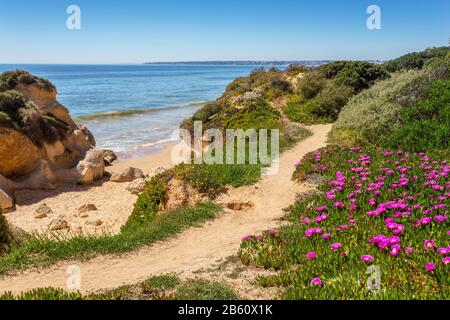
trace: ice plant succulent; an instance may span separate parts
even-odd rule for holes
[[[319,278],[318,277],[313,279],[312,279],[310,283],[310,286],[313,287],[321,287],[323,285],[323,281]]]

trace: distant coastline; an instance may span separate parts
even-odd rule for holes
[[[183,61],[161,62],[145,62],[142,64],[151,65],[214,65],[237,66],[266,66],[270,65],[279,66],[287,66],[292,64],[296,64],[308,66],[312,67],[321,65],[333,62],[334,60],[272,60],[266,61],[262,60],[248,61],[244,60],[242,61]],[[385,61],[379,60],[364,60],[364,61],[376,63],[382,63]]]

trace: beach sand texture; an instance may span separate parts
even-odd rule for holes
[[[32,232],[41,234],[49,232],[49,226],[53,221],[62,220],[66,221],[70,229],[60,232],[69,237],[81,233],[88,235],[117,234],[126,222],[132,212],[137,196],[132,194],[126,189],[129,183],[116,183],[105,180],[95,182],[90,186],[67,186],[50,191],[38,190],[23,190],[16,193],[17,206],[15,211],[5,215],[8,222],[17,227],[27,232]],[[160,153],[117,162],[111,167],[106,168],[109,173],[113,173],[129,167],[140,168],[146,175],[151,173],[154,168],[159,167],[168,168],[172,166],[171,159],[171,151],[174,145],[167,145]],[[35,218],[36,210],[45,203],[53,211],[42,218]],[[79,214],[79,207],[93,203],[97,210]]]

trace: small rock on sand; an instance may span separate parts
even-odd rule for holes
[[[136,179],[145,178],[145,176],[141,170],[136,168],[134,168],[130,167],[115,173],[113,173],[110,180],[113,182],[123,183],[124,182],[130,182],[136,180]]]
[[[67,222],[63,219],[59,218],[60,219],[53,220],[49,225],[49,229],[52,231],[58,231],[65,230],[70,228]]]
[[[86,204],[78,208],[78,213],[81,214],[91,211],[96,211],[98,210],[96,206],[93,204]]]
[[[254,207],[254,204],[250,202],[230,202],[225,204],[225,207],[231,210],[238,211],[242,211]]]
[[[42,203],[35,211],[34,218],[37,219],[43,219],[54,213],[53,212],[52,210],[46,203]]]
[[[142,178],[132,181],[127,187],[127,190],[134,194],[138,195],[140,193],[144,191],[146,183],[147,182],[146,179]]]

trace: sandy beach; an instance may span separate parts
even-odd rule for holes
[[[16,210],[5,215],[9,223],[27,232],[45,234],[49,232],[49,225],[57,221],[65,221],[69,226],[69,231],[64,231],[63,235],[71,237],[81,233],[90,235],[117,234],[132,212],[137,196],[127,190],[129,183],[119,183],[111,182],[106,178],[89,186],[78,185],[74,186],[64,186],[55,190],[23,190],[16,193]],[[174,144],[168,144],[160,151],[145,156],[124,160],[118,160],[110,167],[105,168],[107,172],[113,173],[129,167],[134,167],[142,170],[145,175],[150,175],[155,168],[161,167],[168,168],[172,167],[171,154]],[[42,218],[35,218],[36,210],[45,204],[52,210]],[[80,206],[94,204],[97,210],[79,213]]]

